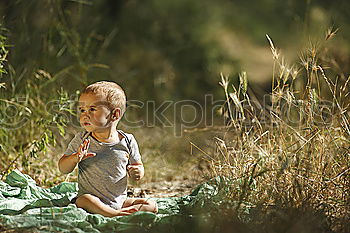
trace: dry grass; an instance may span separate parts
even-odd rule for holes
[[[326,216],[332,230],[339,232],[348,232],[350,217],[350,155],[349,92],[349,79],[332,81],[335,78],[328,78],[322,66],[322,46],[314,46],[308,52],[301,56],[301,64],[305,67],[288,66],[273,44],[272,40],[268,37],[275,62],[272,92],[267,102],[263,103],[251,100],[252,96],[248,95],[245,75],[241,75],[241,83],[239,87],[230,91],[228,78],[222,76],[221,84],[225,91],[227,100],[225,113],[230,122],[225,137],[216,139],[217,152],[205,157],[211,165],[211,176],[222,175],[234,181],[229,196],[230,200],[238,200],[242,203],[248,202],[260,207],[266,211],[272,207],[298,209],[302,209],[306,206],[322,213]],[[326,40],[330,39],[336,31],[329,30]],[[241,205],[238,210],[245,207]]]

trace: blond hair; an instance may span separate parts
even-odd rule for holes
[[[124,91],[117,83],[108,81],[101,81],[91,84],[84,89],[81,94],[94,94],[102,96],[106,99],[108,106],[109,107],[113,109],[118,108],[122,109],[121,110],[121,115],[123,115],[126,109],[126,96]]]

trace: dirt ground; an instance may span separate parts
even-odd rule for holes
[[[143,161],[145,165],[145,177],[139,182],[134,182],[129,179],[128,192],[128,196],[133,197],[171,197],[188,195],[200,184],[208,179],[208,163],[203,158],[203,150],[211,154],[214,148],[213,141],[213,137],[219,134],[215,131],[196,131],[193,133],[187,133],[180,137],[174,137],[174,135],[164,130],[158,129],[145,129],[142,131],[135,131],[135,134],[139,140],[143,154]]]
[[[128,187],[128,197],[140,197],[144,198],[153,197],[178,197],[190,194],[193,190],[195,188],[205,179],[201,178],[195,179],[181,178],[177,178],[170,181],[165,180],[145,183],[143,184],[133,184]]]

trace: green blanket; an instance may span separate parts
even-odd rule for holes
[[[7,230],[12,231],[55,232],[150,232],[174,232],[174,226],[179,227],[179,223],[183,222],[183,218],[190,219],[193,215],[193,210],[201,208],[209,203],[216,203],[220,201],[220,192],[225,192],[227,185],[223,185],[226,181],[222,177],[218,177],[205,183],[200,185],[189,195],[181,197],[163,198],[154,198],[158,205],[159,209],[159,214],[143,212],[137,212],[129,216],[121,216],[110,218],[95,214],[90,214],[70,203],[71,199],[74,198],[77,192],[77,183],[65,182],[53,187],[45,189],[37,186],[34,180],[27,175],[23,174],[17,170],[13,170],[6,178],[5,182],[0,181],[0,231]]]

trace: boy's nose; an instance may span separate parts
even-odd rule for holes
[[[90,118],[90,114],[87,112],[83,112],[84,113],[81,113],[80,117],[82,118],[80,119],[89,118]]]

